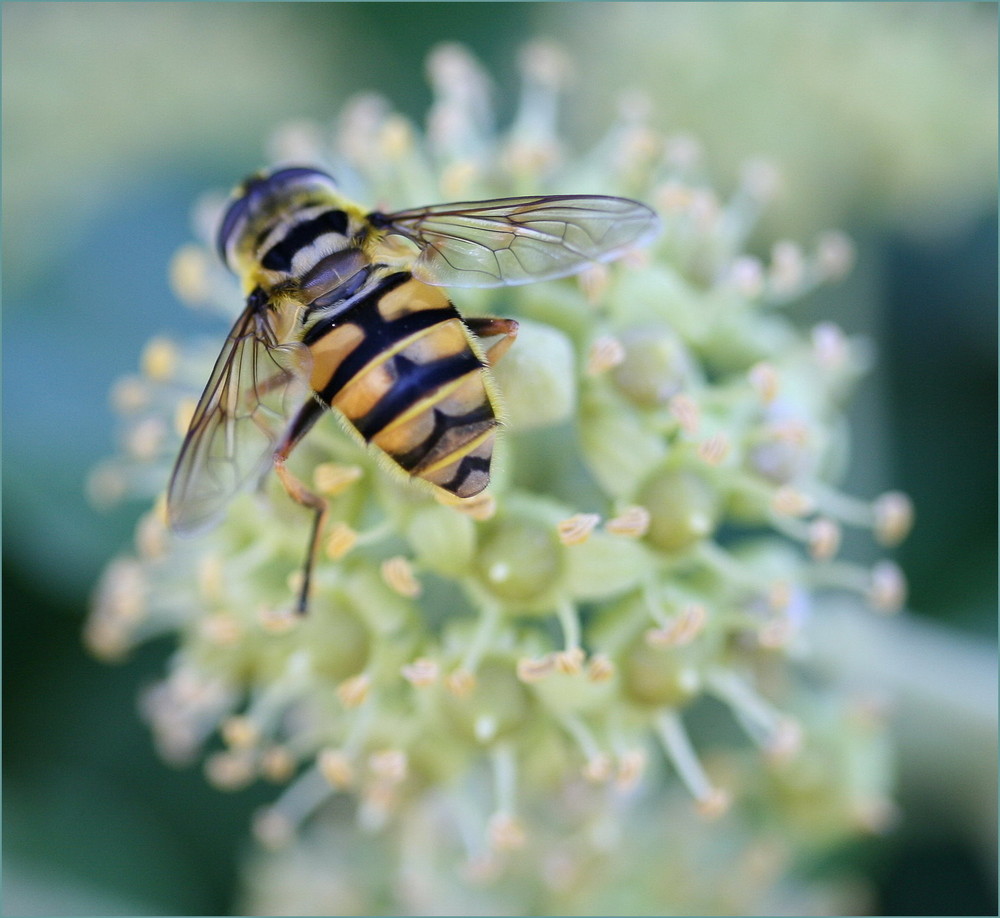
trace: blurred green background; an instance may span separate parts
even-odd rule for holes
[[[858,246],[859,264],[849,281],[814,296],[803,321],[826,316],[875,340],[879,363],[851,408],[854,458],[847,489],[869,497],[891,487],[908,491],[917,506],[917,529],[895,556],[910,576],[912,615],[931,623],[924,661],[962,660],[995,687],[996,625],[997,8],[993,3],[754,4],[454,3],[12,3],[3,4],[4,740],[4,914],[226,913],[232,902],[250,812],[263,799],[254,789],[228,797],[207,787],[197,769],[177,772],[158,762],[136,712],[136,693],[162,670],[170,646],[147,646],[122,668],[102,666],[84,654],[79,636],[92,586],[106,560],[128,545],[139,504],[101,515],[83,497],[86,472],[113,450],[115,423],[106,395],[115,378],[135,370],[141,345],[155,333],[202,334],[212,330],[177,304],[165,282],[168,260],[190,236],[190,207],[205,189],[225,188],[265,162],[264,143],[280,121],[305,117],[329,123],[352,94],[374,88],[419,122],[431,98],[423,70],[427,51],[441,41],[462,41],[492,73],[501,120],[517,99],[517,49],[530,37],[558,38],[578,64],[578,80],[566,108],[564,131],[583,147],[600,136],[621,91],[637,85],[654,100],[656,127],[699,137],[720,192],[733,188],[741,161],[764,155],[783,172],[783,189],[754,242],[762,256],[777,237],[812,239],[831,225],[847,230]],[[964,699],[993,794],[970,802],[986,809],[985,832],[952,803],[963,777],[930,738],[927,761],[901,767],[904,823],[894,837],[865,849],[863,867],[879,892],[879,912],[890,914],[995,914],[995,690]]]

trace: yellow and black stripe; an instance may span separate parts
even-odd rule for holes
[[[311,385],[322,402],[340,410],[366,441],[379,447],[404,470],[462,498],[475,496],[487,486],[498,418],[483,359],[459,313],[440,289],[420,283],[406,270],[382,276],[348,310],[314,324],[302,337],[313,358]]]

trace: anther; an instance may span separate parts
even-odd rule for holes
[[[834,521],[827,518],[818,518],[810,523],[808,527],[808,541],[811,556],[816,560],[828,560],[834,557],[839,549],[842,535],[840,526]]]
[[[664,626],[660,628],[648,630],[645,635],[646,643],[654,647],[667,647],[684,646],[691,643],[702,631],[707,621],[707,609],[701,603],[690,603],[675,617]]]
[[[696,432],[700,422],[700,410],[696,402],[688,394],[680,393],[670,399],[668,406],[670,412],[680,425],[683,431],[690,435]]]
[[[580,544],[587,541],[593,531],[601,520],[600,514],[586,513],[580,513],[561,521],[557,525],[558,536],[563,545],[570,546]]]
[[[877,498],[873,506],[875,536],[882,545],[892,546],[898,544],[909,534],[913,524],[914,513],[912,501],[906,494],[896,491],[890,491]]]
[[[353,785],[355,778],[354,767],[349,756],[344,751],[337,749],[324,749],[317,755],[316,764],[319,772],[329,785],[339,790],[347,789]]]
[[[435,683],[440,675],[440,668],[437,662],[426,658],[419,658],[403,666],[401,672],[404,678],[416,687],[426,687]]]
[[[625,358],[625,349],[621,341],[609,334],[595,339],[589,347],[586,361],[585,370],[586,375],[596,377],[621,364]]]
[[[606,531],[613,534],[631,538],[640,538],[646,534],[650,525],[651,517],[649,510],[642,506],[634,505],[628,507],[615,517],[607,521],[604,527]]]
[[[467,669],[459,668],[448,675],[445,680],[445,687],[454,696],[460,698],[466,697],[474,690],[476,683],[475,675]]]
[[[518,661],[516,671],[518,679],[527,684],[538,682],[554,673],[557,667],[555,658],[553,654],[548,654],[541,658],[524,658]]]
[[[420,582],[416,577],[411,563],[404,556],[395,556],[384,561],[380,568],[382,577],[385,583],[397,593],[407,598],[414,598],[420,595],[422,590]]]
[[[367,673],[362,673],[342,681],[336,689],[336,694],[345,708],[352,708],[360,706],[367,699],[371,686],[371,678]]]
[[[175,344],[167,338],[159,337],[150,340],[145,347],[141,355],[140,364],[142,371],[149,379],[160,383],[168,381],[172,378],[176,370],[178,359],[177,349]]]
[[[331,527],[326,539],[326,555],[333,560],[338,560],[350,552],[355,546],[358,540],[358,532],[342,521],[337,521]]]
[[[906,600],[907,586],[904,574],[898,565],[890,561],[883,561],[876,564],[872,569],[868,594],[870,602],[876,610],[887,614],[898,612]]]
[[[313,473],[313,482],[316,489],[320,494],[327,496],[335,496],[341,494],[362,477],[363,471],[358,465],[348,465],[329,462],[317,465]]]

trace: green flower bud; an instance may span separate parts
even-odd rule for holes
[[[692,700],[701,692],[701,678],[699,667],[701,652],[698,644],[685,647],[655,647],[648,644],[640,635],[626,650],[620,661],[622,687],[625,694],[637,703],[654,707],[680,707]]]
[[[426,506],[413,513],[407,524],[406,534],[420,564],[430,570],[447,577],[458,576],[466,571],[475,553],[476,539],[475,524],[469,517],[452,508],[440,506]]]
[[[588,466],[603,488],[616,497],[628,497],[637,485],[666,455],[666,447],[661,436],[646,429],[637,415],[622,399],[606,389],[595,385],[589,387],[581,400],[580,413],[580,445]]]
[[[563,333],[550,326],[528,320],[521,320],[515,345],[505,354],[494,370],[495,379],[501,392],[505,427],[514,432],[552,425],[569,418],[574,410],[576,401],[575,362],[572,345]]]
[[[620,334],[619,338],[625,350],[624,360],[612,370],[612,378],[617,386],[632,402],[641,407],[655,407],[664,405],[672,396],[683,390],[695,374],[693,363],[682,342],[669,327],[658,325],[642,325],[633,327]]]
[[[557,671],[531,685],[531,690],[548,711],[558,716],[603,709],[618,692],[615,678],[598,681],[590,680],[584,671],[573,674],[569,674]]]
[[[628,538],[595,531],[582,543],[570,546],[565,550],[566,566],[566,585],[572,597],[578,600],[596,600],[611,597],[635,586],[649,568],[650,555],[640,542]]]
[[[513,667],[508,660],[488,659],[477,668],[473,689],[467,694],[459,696],[449,693],[443,693],[442,708],[454,727],[460,734],[481,744],[486,744],[517,729],[528,715],[531,707],[531,699],[525,686],[518,680]]]
[[[559,542],[555,528],[542,520],[524,515],[510,515],[497,520],[484,535],[476,560],[476,569],[481,581],[492,594],[503,602],[524,603],[541,600],[562,576],[565,564],[563,549]]]
[[[295,636],[309,652],[311,670],[318,677],[336,683],[362,671],[368,663],[371,650],[371,633],[345,600],[328,604],[324,602],[322,614],[312,615],[300,625]],[[272,637],[273,641],[281,641],[282,637]]]
[[[711,535],[717,523],[720,511],[719,495],[701,474],[693,470],[663,467],[647,480],[637,495],[637,501],[649,511],[651,516],[647,538],[656,547],[668,552],[680,551]]]

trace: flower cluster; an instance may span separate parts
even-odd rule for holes
[[[886,546],[904,538],[913,517],[907,498],[895,492],[864,502],[837,490],[846,459],[843,402],[869,360],[865,346],[828,321],[803,332],[788,315],[809,291],[849,270],[852,246],[838,233],[823,234],[812,249],[779,241],[764,260],[745,253],[748,237],[778,178],[765,163],[748,164],[737,190],[724,200],[708,185],[694,140],[657,133],[642,98],[624,98],[617,121],[585,156],[570,156],[556,128],[558,100],[571,68],[559,50],[538,43],[522,54],[523,93],[512,124],[501,133],[493,121],[487,77],[462,48],[442,45],[428,60],[435,99],[423,133],[377,96],[349,102],[331,136],[312,122],[287,125],[272,140],[271,159],[326,167],[354,199],[389,207],[543,192],[621,194],[657,208],[665,228],[650,247],[570,279],[504,290],[454,290],[455,305],[467,315],[516,315],[522,333],[494,372],[506,415],[492,484],[484,498],[455,506],[404,479],[345,432],[332,414],[301,443],[289,465],[330,502],[309,615],[291,612],[309,519],[275,484],[234,500],[224,522],[205,537],[175,541],[166,528],[162,495],[137,526],[134,553],[111,562],[97,590],[85,638],[96,655],[114,660],[154,635],[175,634],[179,645],[164,679],[144,694],[142,707],[162,756],[180,764],[202,757],[208,780],[226,790],[264,779],[282,787],[253,824],[270,866],[255,868],[250,909],[301,912],[434,911],[455,892],[441,877],[484,889],[500,875],[520,876],[516,898],[476,906],[510,911],[588,908],[617,884],[683,910],[760,910],[797,856],[892,821],[888,756],[876,709],[801,677],[817,596],[832,589],[860,594],[882,613],[898,610],[906,594],[902,573],[888,560],[867,568],[838,557],[843,526],[867,527]],[[157,338],[143,352],[140,375],[119,382],[113,398],[124,419],[123,455],[96,470],[90,486],[96,499],[161,493],[194,402],[221,341],[199,346]],[[234,316],[240,294],[208,245],[222,198],[213,195],[195,213],[200,242],[181,249],[171,268],[182,301]],[[683,868],[694,837],[742,852],[740,888]],[[308,866],[347,848],[344,799],[353,819],[386,842],[360,872]],[[718,823],[694,829],[686,809]]]

